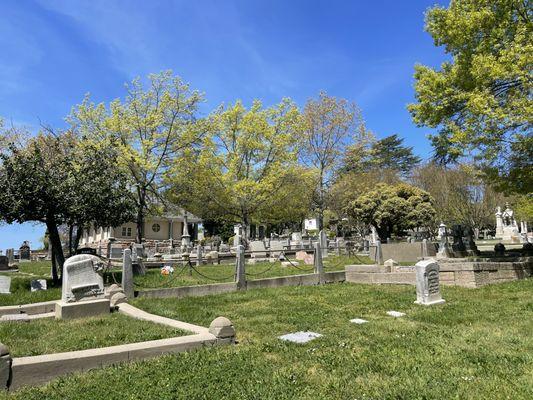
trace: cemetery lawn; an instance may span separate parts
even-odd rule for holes
[[[4,306],[57,300],[61,298],[61,287],[53,287],[50,273],[51,265],[51,261],[36,261],[32,262],[18,263],[19,272],[4,272],[0,274],[6,276],[11,277],[11,294],[0,294],[0,306]],[[47,279],[47,290],[31,292],[31,281],[37,279]]]
[[[28,322],[6,322],[0,323],[0,342],[8,346],[13,357],[29,356],[95,348],[187,335],[192,333],[186,332],[161,325],[139,320],[116,313],[104,316],[70,320],[41,319]]]
[[[168,276],[161,275],[159,268],[148,269],[146,275],[142,276],[135,276],[134,280],[136,285],[136,290],[152,288],[161,288],[207,284],[227,282],[234,282],[235,264],[228,264],[196,266],[192,270],[187,266],[175,266],[175,272]],[[308,274],[313,273],[313,265],[306,265],[302,262],[298,265],[291,257],[291,261],[297,265],[285,267],[281,266],[281,262],[259,262],[256,264],[249,264],[247,258],[246,265],[247,280],[252,280],[301,274]],[[372,264],[372,262],[368,257],[342,256],[329,256],[324,262],[325,271],[342,271],[346,265],[353,264]],[[119,271],[114,273],[114,279],[119,283],[121,275]],[[106,283],[114,283],[113,279],[106,278]]]
[[[473,289],[446,286],[442,290],[446,304],[432,307],[415,306],[415,288],[410,286],[338,284],[309,287],[289,287],[245,291],[197,298],[175,299],[136,299],[133,304],[150,312],[206,326],[217,316],[224,315],[231,319],[237,330],[238,345],[213,348],[95,370],[62,378],[42,387],[23,389],[5,397],[12,399],[175,399],[449,399],[532,399],[533,392],[533,279]],[[306,330],[322,333],[322,337],[303,345],[280,341],[277,335]],[[393,318],[384,314],[390,310],[406,312],[405,318]],[[359,325],[349,323],[351,318],[365,318],[369,323]]]

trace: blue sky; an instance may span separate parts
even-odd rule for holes
[[[432,152],[426,136],[429,131],[415,127],[405,106],[413,99],[413,68],[416,62],[437,67],[445,58],[442,49],[434,47],[431,37],[423,30],[425,9],[435,4],[447,5],[448,1],[424,0],[323,1],[303,0],[248,1],[92,0],[1,0],[0,6],[0,115],[8,121],[37,130],[41,122],[60,128],[64,126],[64,117],[89,91],[93,100],[107,102],[124,94],[124,83],[135,77],[169,68],[207,96],[202,111],[205,115],[220,103],[242,99],[247,105],[256,97],[268,105],[278,102],[282,97],[290,97],[301,105],[321,91],[356,102],[362,110],[367,126],[380,138],[397,132],[424,160]],[[44,228],[25,224],[0,227],[0,249],[19,247],[23,240],[29,240],[37,248]]]

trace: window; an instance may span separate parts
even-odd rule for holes
[[[132,228],[130,227],[124,227],[123,225],[122,230],[122,236],[125,237],[131,237],[132,233]]]
[[[152,230],[155,232],[159,232],[161,228],[159,224],[158,223],[154,223],[152,226]]]

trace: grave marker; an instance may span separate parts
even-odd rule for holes
[[[31,292],[33,292],[41,290],[47,290],[47,281],[44,279],[39,279],[37,280],[32,280],[31,283]]]
[[[313,332],[305,331],[301,331],[293,333],[284,335],[278,337],[279,339],[296,343],[303,344],[322,336],[321,334]]]
[[[6,276],[0,276],[0,294],[11,294],[10,290],[11,278]]]
[[[439,278],[439,264],[433,259],[419,261],[415,266],[416,270],[416,285],[417,299],[414,303],[426,306],[445,303],[445,300],[441,298]]]

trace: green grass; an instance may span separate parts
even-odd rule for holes
[[[50,273],[51,261],[36,261],[32,262],[18,263],[19,272],[1,273],[1,274],[12,278],[11,283],[11,294],[0,294],[0,306],[4,306],[40,302],[60,299],[61,295],[61,288],[53,286]],[[31,292],[31,281],[36,279],[46,279],[48,290],[44,291]]]
[[[162,276],[159,269],[148,269],[145,276],[135,276],[136,289],[141,290],[147,288],[173,287],[195,285],[234,281],[235,264],[222,264],[220,265],[207,265],[198,267],[194,266],[195,270],[188,267],[176,266],[174,274],[167,276]],[[260,262],[256,264],[246,264],[247,279],[251,280],[292,275],[313,273],[313,265],[305,265],[303,262],[296,266],[282,267],[280,262],[271,263],[267,262]],[[324,260],[325,271],[333,271],[344,270],[345,265],[359,263],[373,263],[366,257],[330,256],[330,257]],[[115,281],[120,282],[121,276],[119,270],[114,273]],[[115,283],[112,277],[106,277],[106,283]]]
[[[134,304],[148,311],[189,322],[205,325],[219,315],[227,316],[235,324],[239,342],[237,346],[214,348],[96,370],[61,378],[43,387],[24,389],[7,397],[14,399],[80,399],[95,398],[118,399],[490,399],[533,399],[533,279],[481,288],[476,290],[454,287],[442,288],[446,304],[429,308],[414,305],[415,288],[408,286],[382,286],[345,284],[253,290],[199,298],[173,299],[136,299]],[[277,339],[277,335],[308,329],[321,333],[323,337],[304,345],[283,342]],[[389,309],[408,313],[404,318],[395,319],[385,314]],[[347,320],[357,317],[367,319],[370,323],[362,325],[351,324]]]
[[[9,347],[12,356],[16,357],[37,355],[110,346],[129,343],[160,339],[191,334],[179,330],[145,321],[138,320],[116,313],[107,316],[70,320],[62,320],[48,319],[34,320],[28,323],[13,322],[0,324],[0,342]]]

